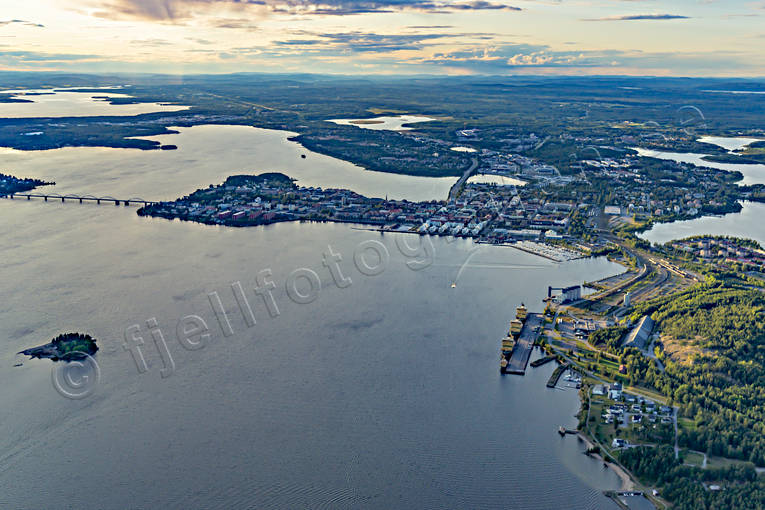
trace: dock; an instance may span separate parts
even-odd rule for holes
[[[616,503],[619,508],[623,510],[630,510],[631,507],[620,498],[627,497],[644,497],[645,499],[645,494],[641,491],[615,491],[609,490],[602,493]]]
[[[547,363],[558,359],[556,355],[549,355],[542,358],[536,360],[530,363],[531,367],[535,368],[543,365]]]
[[[549,388],[555,388],[560,378],[564,372],[569,366],[566,362],[556,368],[550,377],[548,381],[546,386]]]
[[[542,324],[542,315],[529,313],[524,323],[509,359],[506,367],[503,373],[518,375],[525,375],[525,373],[534,344],[538,334],[538,329]]]

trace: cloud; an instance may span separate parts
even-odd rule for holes
[[[429,46],[445,43],[448,39],[456,39],[463,41],[467,39],[482,40],[492,39],[495,34],[483,33],[456,33],[440,32],[405,34],[384,34],[356,31],[338,33],[303,31],[295,31],[294,35],[310,37],[306,39],[298,38],[276,41],[272,44],[278,48],[302,49],[314,53],[333,54],[338,55],[350,53],[383,53],[407,50],[422,50]]]
[[[8,68],[13,69],[20,68],[47,67],[53,64],[69,64],[92,60],[100,59],[101,57],[96,55],[48,53],[29,51],[0,51],[0,68]]]
[[[371,13],[389,13],[407,11],[430,13],[445,13],[471,11],[519,11],[523,9],[505,3],[481,0],[303,0],[112,0],[101,4],[101,8],[95,12],[96,16],[109,19],[138,19],[171,22],[190,18],[202,11],[220,8],[227,8],[240,10],[254,8],[266,13],[276,13],[292,15],[347,15]],[[235,23],[228,26],[219,25],[223,28],[239,28]]]
[[[324,51],[332,49],[355,52],[388,52],[406,50],[421,50],[431,41],[444,38],[446,34],[416,34],[408,35],[402,34],[386,35],[354,31],[346,33],[317,33],[315,39],[294,39],[274,42],[278,46],[285,46],[298,47],[307,46],[316,47],[320,46]]]
[[[745,52],[728,52],[720,50],[712,54],[705,52],[645,52],[637,50],[557,50],[545,45],[515,44],[501,44],[493,46],[477,47],[445,52],[436,52],[426,58],[410,58],[407,64],[424,69],[458,69],[466,73],[495,75],[512,74],[636,74],[640,75],[653,74],[688,76],[707,76],[724,73],[753,75],[761,73],[762,60],[753,60]]]
[[[17,70],[126,71],[147,72],[232,72],[264,70],[305,72],[306,67],[317,73],[337,71],[394,74],[420,73],[505,75],[514,74],[563,75],[642,75],[708,76],[715,75],[758,76],[765,63],[762,58],[753,58],[749,53],[718,50],[713,54],[706,52],[645,52],[633,50],[590,50],[572,51],[560,50],[544,45],[499,42],[496,38],[489,44],[463,44],[460,49],[442,50],[452,45],[448,37],[456,34],[421,34],[401,37],[363,33],[344,34],[324,33],[309,38],[307,33],[295,33],[299,38],[285,40],[278,44],[217,50],[212,48],[189,48],[182,52],[190,58],[137,60],[93,55],[46,53],[26,51],[0,51],[0,69]],[[395,51],[414,48],[418,51]]]
[[[174,44],[167,40],[156,38],[150,39],[138,39],[130,41],[130,43],[137,46],[156,47],[169,46]]]
[[[591,67],[608,64],[614,56],[607,52],[555,51],[544,45],[514,44],[505,44],[496,46],[454,51],[443,53],[436,53],[425,59],[420,63],[440,66],[459,67],[468,69],[476,73],[506,73],[516,68]]]
[[[16,24],[20,25],[40,28],[44,28],[44,25],[41,24],[18,19],[14,19],[10,20],[0,20],[0,27],[8,26],[11,25]]]
[[[690,19],[690,17],[682,15],[664,14],[641,14],[639,15],[630,15],[612,16],[597,18],[586,18],[581,21],[623,21],[646,20],[662,20],[685,19]]]
[[[579,52],[573,53],[563,53],[559,52],[555,54],[546,52],[538,52],[529,54],[519,53],[507,59],[507,65],[512,67],[533,66],[568,66],[572,65],[581,66],[590,66],[595,65],[595,62],[585,62],[585,55]]]
[[[214,42],[206,39],[194,37],[186,37],[185,39],[191,42],[193,42],[202,45],[210,45],[214,44]]]
[[[215,28],[236,29],[241,30],[254,31],[258,30],[258,26],[249,19],[243,18],[226,18],[222,19],[221,18],[210,20],[209,25]]]

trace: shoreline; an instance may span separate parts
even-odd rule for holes
[[[636,483],[629,472],[626,469],[612,461],[606,462],[601,454],[597,453],[586,454],[585,454],[602,462],[615,472],[621,481],[620,491],[631,491],[636,489]],[[596,446],[592,440],[582,431],[577,431],[577,437],[583,441],[587,449],[592,448]]]

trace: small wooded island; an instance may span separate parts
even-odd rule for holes
[[[53,361],[70,361],[83,358],[87,355],[93,355],[98,349],[95,339],[88,334],[78,333],[66,333],[60,335],[53,339],[50,343],[24,350],[18,353],[29,356],[33,359],[49,358]]]
[[[38,179],[30,178],[18,178],[8,174],[0,173],[0,197],[33,190],[38,186],[55,185],[55,182],[49,182]]]

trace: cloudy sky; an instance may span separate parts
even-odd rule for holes
[[[213,0],[0,0],[0,70],[39,70],[197,73],[202,72],[305,72],[349,74],[611,74],[707,76],[765,76],[765,1],[681,0],[659,2],[645,0]]]

